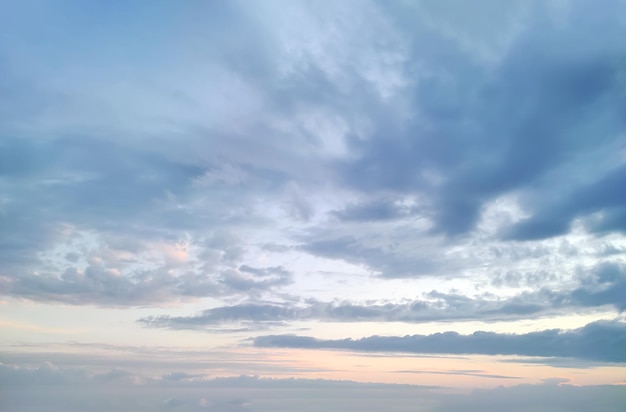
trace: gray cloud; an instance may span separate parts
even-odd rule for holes
[[[561,357],[599,361],[626,362],[626,355],[623,349],[626,344],[626,324],[617,322],[594,322],[582,328],[570,331],[550,330],[517,335],[488,332],[475,332],[470,335],[463,335],[453,332],[438,333],[431,335],[416,335],[400,337],[375,336],[359,339],[323,340],[310,337],[290,335],[270,335],[253,338],[254,345],[258,347],[276,347],[318,349],[337,349],[361,351],[465,354],[506,355]]]
[[[521,412],[529,410],[540,410],[564,412],[582,412],[599,407],[607,411],[618,412],[626,399],[623,389],[618,386],[592,386],[556,385],[552,382],[561,382],[561,378],[555,378],[555,380],[546,382],[542,385],[522,385],[510,387],[502,387],[486,390],[477,390],[466,396],[451,395],[447,400],[433,409],[437,412],[453,412],[461,409],[469,412],[488,411],[496,411],[504,409],[516,412]]]
[[[562,313],[569,313],[573,309],[591,309],[601,307],[611,307],[620,312],[626,311],[626,267],[613,263],[604,263],[585,270],[579,268],[580,285],[569,290],[554,291],[549,288],[543,288],[530,292],[523,292],[507,299],[495,299],[490,295],[471,297],[460,294],[432,291],[424,294],[424,298],[402,303],[382,303],[378,302],[362,303],[354,303],[347,301],[326,302],[311,300],[300,303],[289,302],[283,303],[246,303],[209,309],[196,316],[182,317],[161,316],[141,319],[141,323],[154,327],[166,327],[176,329],[198,329],[236,322],[268,323],[291,322],[306,320],[317,320],[331,322],[388,322],[392,321],[413,323],[437,321],[481,320],[486,321],[524,319],[530,316],[552,315]]]
[[[33,365],[0,365],[0,405],[4,409],[31,412],[49,411],[58,412],[123,410],[146,411],[166,411],[173,410],[189,412],[210,411],[266,412],[280,410],[315,410],[378,411],[382,408],[395,411],[449,412],[461,409],[472,411],[497,411],[506,408],[513,411],[544,410],[585,412],[595,407],[608,412],[620,412],[626,399],[622,386],[574,386],[566,384],[566,379],[555,377],[537,385],[524,385],[478,390],[466,395],[441,390],[436,387],[312,379],[276,379],[245,375],[227,378],[194,376],[173,372],[151,376],[124,370],[108,370],[98,372],[82,367],[68,367],[48,363]],[[173,374],[182,378],[172,380]],[[111,377],[103,380],[102,376]]]
[[[549,237],[566,232],[572,217],[589,210],[574,197],[568,214],[562,215],[550,208],[550,201],[570,192],[595,191],[607,194],[615,192],[603,183],[619,169],[606,169],[606,164],[590,172],[600,179],[584,190],[583,176],[576,172],[576,166],[592,148],[604,147],[610,152],[624,126],[618,114],[624,104],[622,87],[619,79],[625,69],[619,57],[625,50],[615,39],[625,28],[612,16],[623,11],[623,4],[610,1],[602,11],[590,10],[591,5],[586,3],[570,8],[567,25],[557,27],[547,18],[545,5],[532,5],[525,30],[513,43],[494,71],[482,67],[463,53],[458,44],[449,38],[436,38],[435,34],[415,27],[410,6],[393,16],[394,22],[404,28],[413,27],[412,51],[436,76],[421,76],[414,94],[414,105],[424,115],[408,127],[394,127],[383,121],[378,124],[376,139],[353,142],[359,158],[345,166],[342,175],[350,186],[361,188],[365,192],[388,191],[424,193],[432,200],[433,208],[427,213],[435,220],[434,230],[450,234],[466,233],[472,229],[480,216],[480,209],[490,198],[518,189],[528,194],[528,206],[536,215],[536,238]],[[598,199],[595,206],[600,210],[611,208],[610,202]],[[441,177],[439,184],[429,181],[427,172]],[[427,41],[438,45],[436,49],[426,46]],[[622,228],[617,224],[611,228],[618,231]],[[576,41],[577,47],[566,47]],[[523,238],[521,232],[513,238]]]
[[[334,214],[337,218],[343,221],[354,221],[358,222],[363,221],[385,221],[410,216],[416,212],[413,207],[404,205],[398,202],[394,202],[393,199],[386,198],[382,198],[361,203],[351,204],[340,210],[335,211]]]
[[[37,300],[56,300],[78,304],[161,304],[187,295],[214,296],[233,293],[246,294],[290,283],[283,274],[253,281],[236,270],[246,264],[242,254],[253,247],[250,232],[272,231],[284,216],[290,225],[311,218],[315,212],[307,197],[329,177],[327,142],[322,141],[316,125],[341,126],[354,116],[344,112],[353,98],[342,93],[342,79],[334,79],[313,52],[300,43],[301,53],[289,46],[291,21],[280,21],[271,4],[258,5],[259,13],[248,14],[248,7],[240,4],[200,6],[194,16],[207,15],[200,21],[190,15],[192,22],[177,29],[158,25],[160,13],[179,13],[177,6],[149,12],[141,27],[112,21],[103,14],[88,36],[81,27],[96,16],[79,6],[64,2],[56,9],[46,7],[33,11],[13,3],[10,8],[13,19],[4,25],[11,34],[0,38],[0,55],[5,62],[0,69],[6,81],[1,94],[0,161],[0,204],[2,293]],[[93,284],[93,270],[80,281],[67,281],[73,272],[82,274],[86,265],[77,262],[91,258],[84,250],[64,250],[67,262],[43,262],[41,256],[67,244],[64,234],[67,228],[97,237],[104,247],[135,255],[162,255],[129,269],[104,261],[105,272],[121,274],[122,279],[101,278]],[[172,276],[172,265],[159,263],[168,257],[148,243],[177,241],[187,236],[197,249],[197,261],[179,265]],[[333,24],[349,32],[341,48],[359,50],[361,30],[385,25],[385,19],[374,9],[364,27],[349,27],[337,20]],[[377,100],[362,71],[376,66],[371,59],[359,57],[359,65],[349,77],[356,79],[370,103]],[[152,39],[160,33],[198,47],[192,55],[170,45],[156,48]],[[326,21],[325,16],[350,15],[350,9],[312,6],[310,17]],[[237,234],[239,239],[214,239],[224,232]],[[68,37],[57,32],[54,27],[66,26]],[[267,205],[289,213],[277,216]],[[142,16],[141,6],[128,13]],[[23,50],[34,59],[23,62]],[[228,45],[218,39],[239,39]],[[352,71],[350,59],[342,71]],[[206,48],[207,41],[223,46]],[[132,41],[111,36],[112,31]],[[163,282],[144,279],[167,277]],[[295,4],[296,11],[310,6]],[[44,44],[38,38],[51,39]]]
[[[300,408],[303,403],[315,405],[316,409],[348,403],[349,407],[358,410],[372,410],[390,402],[400,408],[407,406],[417,394],[428,395],[437,387],[410,385],[401,385],[315,379],[276,379],[245,375],[234,377],[218,377],[198,376],[175,372],[152,376],[121,370],[114,370],[98,373],[83,367],[66,367],[47,363],[42,365],[0,365],[1,398],[0,405],[11,410],[36,411],[82,411],[87,410],[104,411],[114,409],[144,411],[267,411]],[[396,399],[397,393],[401,393],[407,399]],[[368,400],[362,400],[366,393]],[[111,392],[115,393],[115,397],[110,396]]]
[[[413,370],[400,370],[395,373],[417,374],[436,375],[449,375],[468,376],[485,378],[494,379],[521,379],[520,377],[504,375],[492,374],[486,372],[482,370],[447,370],[443,371]]]
[[[82,304],[94,303],[105,306],[139,306],[206,296],[225,296],[245,293],[249,296],[255,296],[272,289],[291,283],[291,274],[282,268],[255,268],[243,265],[244,270],[216,270],[211,273],[196,271],[186,271],[174,272],[166,266],[162,268],[138,270],[129,275],[123,276],[114,268],[109,268],[101,262],[93,261],[80,272],[73,267],[68,268],[59,276],[53,273],[29,274],[15,279],[5,278],[0,280],[0,293],[42,301]]]
[[[277,304],[264,304],[248,303],[205,310],[200,315],[185,317],[162,316],[143,318],[139,322],[154,327],[164,327],[176,329],[197,329],[235,322],[252,322],[260,326],[265,323],[293,322],[307,320],[317,320],[329,322],[398,322],[417,323],[431,321],[447,321],[480,320],[487,321],[523,319],[529,316],[553,315],[575,309],[596,308],[602,306],[612,306],[621,311],[623,307],[621,290],[623,283],[598,291],[589,291],[583,287],[567,293],[556,293],[545,289],[534,293],[528,292],[509,299],[495,300],[486,298],[472,298],[457,294],[449,294],[434,292],[426,293],[426,299],[416,300],[406,303],[381,303],[361,304],[346,302],[332,302],[310,301],[302,305],[295,305],[291,303]]]
[[[316,301],[308,302],[304,305],[282,304],[262,304],[248,303],[205,310],[197,316],[183,317],[164,316],[143,318],[140,322],[149,326],[174,328],[193,329],[235,322],[253,322],[259,325],[266,322],[275,323],[308,320],[318,320],[330,322],[400,322],[416,323],[430,321],[481,320],[487,321],[520,319],[532,315],[544,314],[562,308],[585,307],[579,304],[561,303],[566,297],[545,292],[536,294],[526,294],[509,300],[497,301],[482,299],[474,299],[460,295],[432,292],[426,295],[430,300],[416,300],[406,303],[383,303],[359,304],[347,302],[326,302]],[[604,295],[592,295],[599,300],[592,302],[593,306],[607,305],[613,302],[601,300]]]
[[[620,167],[592,184],[583,186],[540,211],[536,212],[532,217],[521,222],[512,229],[508,236],[513,239],[525,240],[536,239],[562,234],[567,232],[570,222],[576,217],[589,215],[594,212],[603,212],[602,216],[590,220],[587,225],[588,229],[601,232],[609,231],[613,228],[617,230],[623,230],[626,224],[623,207],[626,202],[626,196],[622,189],[626,184],[626,167]]]

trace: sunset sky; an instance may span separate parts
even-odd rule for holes
[[[0,1],[0,410],[28,412],[129,411],[425,411],[624,411],[626,400],[626,0],[466,0],[384,1],[209,0],[159,1],[5,0]]]

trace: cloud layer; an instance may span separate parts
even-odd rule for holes
[[[572,331],[549,330],[518,335],[487,332],[475,332],[470,335],[462,335],[453,332],[439,333],[431,335],[419,335],[396,337],[374,336],[360,339],[324,340],[304,336],[286,335],[270,335],[253,338],[254,345],[260,347],[276,347],[318,349],[337,349],[363,351],[421,353],[507,355],[550,357],[564,357],[596,361],[626,362],[626,355],[623,349],[626,342],[626,323],[597,322]]]
[[[340,406],[344,411],[377,411],[383,408],[396,411],[449,412],[462,408],[469,411],[496,411],[506,408],[513,411],[539,410],[547,408],[556,411],[586,411],[595,406],[607,412],[619,412],[626,398],[622,386],[596,386],[580,387],[567,385],[567,379],[551,379],[540,385],[526,385],[478,391],[466,395],[450,393],[433,388],[410,385],[369,384],[346,381],[262,378],[254,376],[215,378],[178,372],[170,372],[152,377],[119,369],[112,369],[95,372],[79,367],[69,368],[48,363],[33,366],[0,365],[1,398],[0,404],[4,409],[31,412],[44,410],[75,412],[87,410],[99,411],[118,410],[153,411],[207,411],[254,412],[299,410],[318,411]]]
[[[416,323],[434,321],[449,321],[482,320],[487,321],[524,319],[530,316],[551,316],[569,313],[574,310],[590,310],[601,308],[623,312],[626,308],[626,270],[623,265],[611,264],[601,264],[579,274],[581,284],[569,290],[555,291],[545,287],[533,292],[524,292],[512,297],[500,299],[488,294],[477,297],[470,297],[457,293],[441,293],[434,290],[424,294],[423,298],[401,303],[382,302],[353,303],[349,301],[324,302],[315,300],[301,302],[267,303],[263,302],[245,303],[208,309],[195,316],[178,317],[165,315],[140,319],[141,323],[148,326],[178,329],[208,329],[219,325],[245,322],[261,324],[275,322],[293,322],[311,320],[331,322],[397,322]]]

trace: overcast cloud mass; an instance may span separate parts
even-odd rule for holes
[[[432,410],[516,410],[568,410],[595,410],[618,411],[625,401],[626,322],[626,1],[548,0],[298,1],[294,0],[103,2],[9,0],[0,4],[0,329],[0,386],[7,411],[147,410],[214,411],[317,410]],[[156,359],[160,350],[189,362],[140,368],[114,364],[115,352],[131,346],[149,351],[127,353],[128,359]],[[248,358],[194,372],[192,360],[219,353],[267,357],[258,366]],[[81,345],[108,345],[105,366],[71,360]],[[394,366],[404,358],[426,362],[403,374]],[[63,345],[69,357],[51,358],[50,344]],[[369,381],[378,395],[365,401],[361,394],[370,390]],[[323,368],[336,355],[336,370]],[[286,386],[298,393],[285,401]],[[458,368],[446,364],[460,355]],[[120,394],[112,400],[103,387]],[[156,402],[154,393],[169,394]]]

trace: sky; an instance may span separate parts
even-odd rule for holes
[[[626,398],[626,3],[622,0],[416,0],[100,1],[56,0],[0,1],[0,409],[22,412],[89,411],[427,411],[623,411]]]

